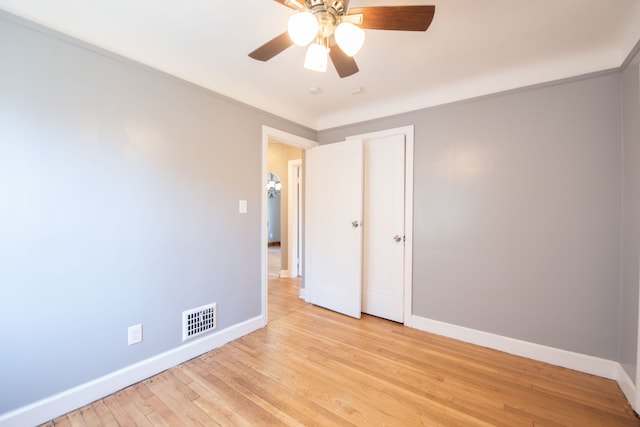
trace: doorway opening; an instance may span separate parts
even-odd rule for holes
[[[303,213],[303,183],[305,150],[317,146],[317,142],[263,125],[262,134],[262,186],[263,190],[262,205],[262,298],[263,325],[267,324],[269,319],[268,310],[269,280],[287,281],[292,280],[300,283],[303,275],[302,258],[302,249],[304,218]],[[270,213],[269,204],[276,204],[275,197],[279,197],[280,219],[274,219]],[[279,238],[275,226],[277,221],[279,228]]]

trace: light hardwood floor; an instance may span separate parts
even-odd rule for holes
[[[258,426],[271,425],[312,426],[640,426],[639,422],[615,382],[406,328],[401,325],[369,316],[356,320],[307,304],[298,298],[299,280],[274,278],[270,280],[269,298],[270,324],[265,328],[46,424],[62,426],[206,426],[225,425]]]

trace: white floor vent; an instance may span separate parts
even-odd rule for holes
[[[182,340],[184,341],[190,338],[197,336],[214,329],[217,327],[217,303],[213,303],[185,311],[182,313],[183,335]]]

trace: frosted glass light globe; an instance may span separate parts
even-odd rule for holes
[[[299,46],[305,46],[311,42],[316,37],[318,30],[318,22],[314,15],[309,12],[300,12],[291,16],[288,21],[288,33],[295,44]]]
[[[335,38],[338,45],[345,54],[351,57],[358,53],[364,42],[365,34],[361,28],[349,22],[341,22],[335,30]]]
[[[310,70],[322,72],[325,72],[327,68],[327,63],[328,49],[323,44],[314,43],[309,45],[305,58],[304,67]]]

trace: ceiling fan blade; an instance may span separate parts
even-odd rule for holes
[[[272,58],[294,44],[289,35],[288,32],[285,32],[266,43],[249,54],[251,58],[262,61],[266,61]]]
[[[348,15],[362,14],[363,18],[360,27],[366,29],[390,30],[413,31],[426,31],[433,19],[435,11],[435,6],[386,6],[374,7],[352,8],[348,10]]]
[[[354,74],[358,72],[359,70],[354,58],[346,55],[332,39],[332,44],[330,48],[329,55],[330,58],[333,63],[340,78],[347,77]]]
[[[305,4],[304,0],[300,1],[294,0],[274,0],[277,2],[292,9],[297,10],[301,10],[305,9],[304,2]]]

